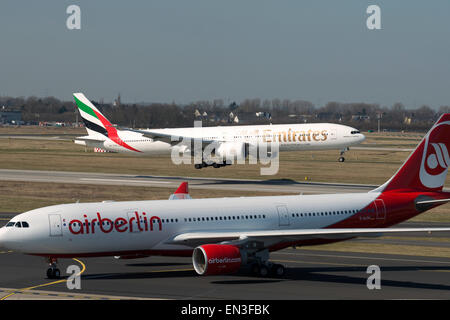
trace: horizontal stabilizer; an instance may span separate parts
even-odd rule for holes
[[[74,142],[78,141],[91,142],[101,143],[105,141],[105,139],[97,138],[93,138],[90,136],[86,136],[82,137],[76,137],[74,140]]]
[[[450,199],[440,199],[438,200],[429,200],[419,201],[415,203],[417,204],[440,204],[448,202],[450,202]]]

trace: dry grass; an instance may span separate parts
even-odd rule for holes
[[[24,212],[33,209],[46,206],[65,203],[72,203],[77,201],[84,202],[93,202],[107,200],[125,201],[134,200],[155,200],[168,199],[175,189],[154,187],[141,187],[94,185],[53,183],[25,182],[3,181],[0,185],[0,212]],[[225,191],[210,189],[190,189],[191,196],[195,198],[202,198],[223,197]],[[226,191],[226,196],[233,197],[261,195],[277,195],[279,194],[265,192],[263,193],[235,191]]]

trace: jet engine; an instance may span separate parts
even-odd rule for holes
[[[200,275],[207,275],[228,274],[236,272],[241,268],[242,260],[240,249],[238,247],[231,245],[207,244],[195,248],[192,255],[194,270]]]
[[[248,146],[246,143],[242,142],[225,142],[221,144],[216,148],[215,152],[216,156],[217,156],[221,158],[225,161],[229,161],[240,160],[242,161],[246,159],[248,155]]]

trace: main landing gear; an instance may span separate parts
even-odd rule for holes
[[[213,166],[214,168],[218,168],[223,167],[229,165],[231,165],[231,163],[228,163],[224,161],[222,163],[208,162],[202,161],[202,163],[200,164],[195,164],[195,168],[198,169],[205,168],[203,167]]]
[[[251,274],[262,277],[271,276],[282,277],[285,273],[285,267],[280,264],[276,264],[269,261],[269,253],[267,249],[263,250],[259,250],[255,252],[246,252],[248,253],[247,257],[250,258],[250,262],[249,262]]]
[[[48,258],[49,267],[46,272],[48,280],[49,279],[59,279],[61,275],[61,273],[59,269],[57,267],[57,259],[55,258]]]
[[[268,261],[264,263],[258,263],[256,262],[251,265],[251,273],[254,275],[264,277],[271,275],[272,276],[282,277],[285,273],[285,268],[283,265],[279,264],[275,264]]]

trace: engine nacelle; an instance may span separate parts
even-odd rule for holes
[[[240,250],[238,247],[231,245],[209,244],[200,246],[194,249],[192,258],[195,271],[200,275],[206,275],[227,274],[236,272],[240,269],[242,261]]]
[[[222,160],[227,161],[231,161],[238,160],[245,161],[248,155],[248,146],[246,143],[242,142],[223,142],[225,143],[222,143],[216,148],[215,152],[216,156],[220,157]]]

